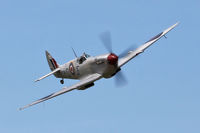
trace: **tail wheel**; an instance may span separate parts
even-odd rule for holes
[[[63,79],[59,81],[61,82],[59,83],[64,84],[64,80]]]

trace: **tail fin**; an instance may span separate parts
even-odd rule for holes
[[[49,66],[51,70],[52,71],[58,68],[59,66],[55,60],[48,52],[49,51],[44,51],[46,52],[46,56]]]
[[[51,72],[36,80],[34,81],[36,82],[41,80],[53,74],[53,75],[57,77],[57,72],[61,71],[60,70],[60,67],[59,66],[55,60],[48,52],[47,50],[46,52],[46,57],[50,68],[52,72]]]

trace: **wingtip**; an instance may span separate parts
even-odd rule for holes
[[[180,24],[180,21],[177,21],[175,25],[176,26]]]
[[[163,32],[165,34],[175,28],[180,22],[179,21],[167,29]]]
[[[29,104],[25,106],[19,108],[19,111],[25,110],[23,109],[30,107],[28,106],[32,106]]]
[[[175,28],[178,24],[179,26],[179,22],[176,22],[175,24],[170,27]]]
[[[178,21],[171,27],[175,28],[176,26],[180,24],[180,22]]]
[[[17,109],[20,111],[21,111],[25,108],[23,107]]]

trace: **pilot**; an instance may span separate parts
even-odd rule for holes
[[[79,64],[82,64],[86,59],[85,55],[87,54],[83,53],[83,55],[79,57],[78,62],[79,60]]]

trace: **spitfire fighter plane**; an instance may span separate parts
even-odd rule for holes
[[[110,78],[114,76],[115,74],[120,73],[121,67],[131,60],[132,59],[141,53],[142,53],[150,46],[162,37],[166,35],[167,33],[178,25],[178,22],[167,29],[155,36],[145,43],[139,47],[135,49],[130,48],[121,54],[120,55],[116,55],[116,54],[112,52],[111,41],[109,32],[104,33],[100,37],[103,43],[108,50],[109,53],[97,56],[91,56],[85,53],[82,56],[78,57],[77,56],[73,49],[73,51],[76,57],[76,59],[70,61],[62,65],[57,64],[56,60],[46,51],[46,56],[51,72],[48,74],[36,80],[36,82],[41,80],[51,75],[53,75],[57,78],[61,78],[60,82],[61,82],[62,85],[64,83],[64,79],[75,79],[80,80],[80,81],[73,85],[69,87],[64,87],[59,91],[51,94],[36,101],[21,108],[19,109],[21,110],[31,106],[47,100],[55,97],[65,93],[76,89],[79,90],[84,90],[90,87],[94,86],[94,82],[102,78]]]

